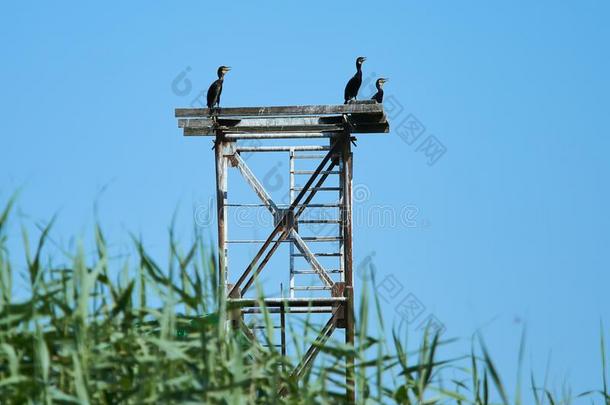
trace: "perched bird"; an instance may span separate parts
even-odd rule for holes
[[[357,98],[357,95],[362,82],[362,65],[366,58],[364,57],[358,57],[356,60],[356,65],[357,71],[355,75],[349,80],[345,88],[344,95],[345,104]]]
[[[215,105],[219,107],[222,90],[223,83],[225,74],[232,69],[226,66],[220,66],[217,71],[218,79],[211,84],[208,90],[207,95],[207,105],[209,109],[213,109]]]
[[[371,99],[376,101],[378,103],[382,103],[383,101],[383,94],[384,96],[383,85],[390,79],[384,78],[378,78],[376,82],[377,93],[372,96]]]

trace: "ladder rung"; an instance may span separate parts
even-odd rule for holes
[[[315,154],[315,155],[310,154],[298,155],[294,154],[293,159],[323,159],[326,155]]]
[[[337,257],[341,256],[341,253],[313,253],[313,256],[320,257]],[[298,254],[292,254],[293,257],[305,257],[305,255],[300,253],[296,253]]]
[[[329,203],[327,204],[306,204],[308,205],[301,204],[297,205],[297,207],[314,208],[340,208],[341,206],[341,204],[337,203]]]
[[[309,190],[326,191],[340,191],[341,189],[341,187],[311,187],[307,189]],[[295,188],[291,188],[291,190],[297,191],[301,191],[305,188],[301,187],[293,187]]]
[[[316,242],[327,242],[340,241],[344,239],[340,237],[331,236],[327,237],[302,237],[303,241]]]
[[[340,241],[344,239],[340,237],[302,237],[303,241],[316,242],[329,242]],[[266,240],[227,240],[226,243],[229,244],[258,244],[266,242]],[[292,241],[290,239],[280,240],[274,239],[270,242],[275,243],[288,243]]]
[[[297,175],[314,174],[315,172],[315,170],[296,170],[294,171],[290,171],[290,173]],[[332,170],[324,170],[320,171],[320,174],[340,174],[340,171]]]
[[[326,203],[324,204],[296,204],[296,208],[304,207],[307,208],[337,208],[342,206],[338,203]],[[268,206],[264,204],[249,203],[245,204],[230,203],[225,205],[227,207],[252,207],[254,208],[263,207],[267,208]],[[288,208],[291,204],[278,204],[278,208]]]
[[[304,291],[323,290],[331,290],[332,288],[333,287],[325,286],[295,286],[290,288],[293,290],[298,291]]]
[[[341,221],[338,219],[328,219],[308,220],[300,220],[300,218],[297,222],[302,224],[306,224],[325,223],[332,223],[339,224]]]
[[[226,243],[231,244],[248,244],[250,243],[257,244],[266,242],[266,240],[227,240]],[[270,243],[278,243],[276,242],[283,243],[288,243],[292,241],[289,239],[281,240],[281,241],[277,239],[273,239]]]
[[[294,269],[293,274],[317,274],[319,273],[313,270],[295,270]],[[341,270],[335,269],[331,269],[333,270],[326,270],[326,272],[332,274],[341,273]]]

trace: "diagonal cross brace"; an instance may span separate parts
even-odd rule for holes
[[[239,154],[237,153],[232,157],[237,167],[242,174],[247,183],[252,187],[255,192],[269,211],[275,217],[281,212],[263,186],[259,181]],[[328,273],[313,254],[296,230],[294,228],[290,230],[290,235],[299,250],[315,271],[320,277],[327,287],[332,287],[334,282]]]
[[[283,241],[288,237],[290,228],[284,228],[279,238],[261,262],[259,266],[255,271],[254,275],[247,281],[244,287],[244,290],[247,290],[253,283],[255,279],[262,270],[271,257],[277,249],[282,241]],[[317,188],[320,187],[328,176],[328,174],[324,174],[314,187],[301,208],[301,209],[295,216],[295,222],[298,218],[298,217],[305,207],[305,205],[309,203],[317,191]],[[290,215],[293,211],[288,209],[286,215]],[[334,167],[334,163],[330,165],[329,169],[332,169]],[[271,237],[275,236],[275,234],[272,234]],[[265,250],[261,248],[261,252]],[[284,221],[283,217],[281,221]],[[282,229],[280,226],[280,230]]]
[[[346,140],[337,139],[330,150],[320,163],[305,185],[291,204],[287,210],[285,210],[283,216],[261,247],[253,259],[234,286],[233,289],[240,288],[250,273],[255,267],[277,234],[281,231],[281,235],[276,241],[255,271],[253,275],[242,288],[242,294],[250,287],[256,277],[262,270],[272,255],[277,249],[282,241],[287,238],[291,229],[291,225],[282,231],[287,218],[295,209],[299,204],[307,192],[310,192],[303,205],[308,204],[316,193],[318,188],[328,176],[328,172],[336,165],[336,162],[332,162],[328,170],[322,176],[314,188],[310,189],[312,185],[325,166],[331,159],[331,157],[338,151],[340,144]],[[301,207],[295,216],[295,220],[303,211],[304,207]]]
[[[280,210],[274,202],[263,186],[258,180],[242,158],[239,153],[235,153],[232,157],[238,168],[241,173],[248,184],[250,185],[257,195],[265,205],[266,208],[275,216]]]
[[[291,224],[289,227],[279,228],[282,232],[279,238],[261,262],[258,268],[255,270],[254,275],[249,278],[243,289],[246,290],[254,283],[255,279],[270,259],[271,257],[280,245],[288,236],[292,226]],[[311,191],[303,205],[308,204],[316,193],[319,188],[328,176],[328,174],[324,174]],[[306,208],[302,206],[300,211],[294,216],[294,221],[298,220],[298,215]],[[286,210],[286,215],[292,215],[294,208]],[[282,217],[281,222],[277,225],[282,225],[282,222],[285,221],[285,217]],[[329,166],[329,170],[334,167],[334,163]],[[272,237],[276,235],[274,234],[269,236]],[[265,249],[261,249],[261,251]]]
[[[339,311],[339,307],[336,307],[333,311],[329,320],[324,326],[299,363],[292,371],[291,376],[293,378],[299,379],[304,375],[311,366],[322,348],[328,340],[336,328],[338,315]],[[287,388],[283,387],[278,393],[281,397],[287,394]]]
[[[334,282],[329,275],[325,269],[324,269],[297,232],[293,229],[291,229],[290,234],[291,237],[299,251],[303,254],[305,258],[310,264],[315,272],[320,276],[321,280],[325,283],[327,287],[332,287],[334,284]]]
[[[317,337],[303,357],[301,361],[295,368],[292,373],[292,376],[299,378],[309,369],[316,357],[322,347],[330,337],[336,328],[339,309],[337,306],[333,311],[331,317],[322,329]]]

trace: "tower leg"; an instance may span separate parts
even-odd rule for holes
[[[341,152],[342,166],[342,173],[341,178],[343,195],[341,211],[342,222],[343,248],[343,265],[345,277],[345,289],[344,293],[347,299],[345,303],[345,339],[346,343],[353,346],[355,342],[354,305],[353,296],[352,249],[352,157],[350,135],[347,131]],[[354,359],[353,355],[346,356],[346,398],[348,403],[355,403],[355,374]]]
[[[218,282],[219,316],[219,324],[222,331],[224,331],[227,317],[226,310],[227,255],[226,244],[227,232],[226,213],[227,191],[227,159],[225,155],[227,144],[222,134],[218,133],[216,137],[215,149],[216,186],[217,208],[218,242],[217,253],[218,251]]]

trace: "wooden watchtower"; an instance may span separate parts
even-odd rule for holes
[[[355,134],[388,133],[389,127],[382,105],[372,101],[360,101],[351,104],[337,105],[283,106],[221,108],[212,110],[199,108],[177,108],[174,113],[185,136],[215,136],[215,158],[217,195],[218,251],[219,289],[228,298],[222,305],[228,305],[235,326],[243,329],[248,336],[255,338],[254,334],[243,321],[244,315],[260,312],[261,301],[252,295],[252,286],[280,245],[289,243],[290,259],[286,266],[290,289],[289,297],[266,297],[262,300],[271,313],[280,314],[281,350],[286,355],[285,317],[291,314],[308,313],[327,314],[328,320],[320,332],[315,344],[310,347],[292,373],[298,379],[310,367],[319,351],[320,344],[324,344],[336,329],[345,329],[345,343],[354,344],[354,294],[352,250],[352,144]],[[233,241],[228,239],[228,210],[232,207],[258,206],[269,211],[273,220],[273,229],[266,239],[240,241],[256,244],[258,249],[245,268],[238,272],[239,277],[229,279],[228,274],[236,274],[236,268],[229,273],[229,246]],[[285,153],[289,159],[290,189],[290,201],[284,204],[276,203],[242,157],[243,153]],[[227,177],[229,168],[236,168],[260,199],[260,204],[241,204],[227,201]],[[336,225],[336,234],[332,236],[301,236],[299,226],[312,223]],[[354,359],[349,357],[346,361],[346,394],[349,402],[354,402]],[[306,220],[305,212],[313,207],[328,210],[335,215]],[[319,192],[337,192],[336,201],[316,204],[315,197]],[[336,243],[336,252],[320,253],[313,248],[319,242]],[[297,170],[295,165],[301,159],[309,159],[318,165],[308,170]],[[299,277],[308,274],[316,279],[315,285],[297,286]],[[331,268],[321,260],[333,257],[337,264]],[[337,186],[331,187],[327,184],[333,176],[338,176]],[[317,145],[303,145],[304,141],[320,140]],[[288,145],[276,146],[277,139],[283,139]],[[297,260],[303,260],[302,268],[297,264]],[[227,308],[221,308],[221,314],[226,313]],[[307,296],[298,296],[305,291]]]

